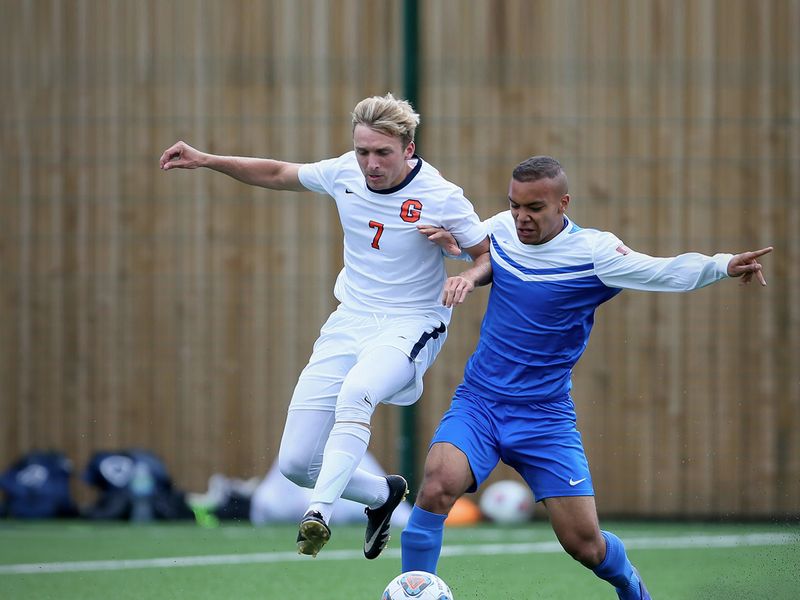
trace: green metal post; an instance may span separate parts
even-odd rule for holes
[[[404,51],[403,74],[404,96],[410,102],[417,112],[419,112],[418,82],[419,76],[418,51],[418,0],[403,0],[403,45]],[[401,424],[401,432],[399,440],[400,468],[402,473],[409,483],[409,500],[413,501],[420,482],[418,474],[416,449],[417,441],[417,404],[400,409],[402,417]]]

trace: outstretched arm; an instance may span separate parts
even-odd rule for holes
[[[773,250],[773,247],[767,247],[759,250],[746,252],[735,255],[728,263],[727,272],[728,276],[733,277],[742,277],[741,284],[749,284],[754,274],[757,277],[762,286],[767,286],[762,270],[762,266],[757,259]]]
[[[181,140],[164,151],[160,159],[160,168],[166,171],[174,168],[193,169],[200,167],[208,168],[222,173],[247,184],[275,190],[303,191],[307,190],[300,182],[298,174],[300,164],[268,159],[231,156],[220,156],[199,151]]]
[[[654,257],[630,250],[611,234],[605,234],[594,250],[593,257],[595,273],[607,286],[648,291],[684,292],[701,288],[727,277],[742,277],[743,283],[748,283],[755,273],[764,286],[766,283],[761,272],[762,267],[757,258],[772,251],[771,247],[735,255],[724,253],[709,256],[694,252],[685,253],[672,257]]]

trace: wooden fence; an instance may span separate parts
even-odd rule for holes
[[[302,162],[340,154],[350,147],[349,111],[360,98],[389,91],[403,95],[403,3],[385,0],[90,1],[0,0],[0,466],[33,448],[62,448],[80,469],[95,450],[139,446],[160,453],[181,488],[200,492],[213,472],[245,477],[263,474],[275,458],[289,396],[323,321],[334,306],[331,286],[341,264],[341,232],[332,202],[319,195],[277,193],[243,186],[211,172],[160,172],[157,157],[176,138],[217,153],[267,156]],[[564,164],[570,179],[572,218],[583,226],[615,231],[630,247],[655,255],[745,250],[774,244],[776,252],[764,260],[769,287],[740,287],[732,280],[686,295],[626,292],[599,310],[593,339],[575,371],[574,396],[604,515],[762,517],[800,513],[800,49],[798,0],[655,0],[437,1],[420,3],[419,153],[464,189],[483,217],[505,209],[510,170],[527,155],[552,154]],[[418,413],[419,460],[474,347],[487,293],[483,289],[455,314],[448,343],[428,377]],[[384,408],[377,414],[371,447],[384,466],[397,469],[398,409]]]

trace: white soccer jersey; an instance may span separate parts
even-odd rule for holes
[[[696,253],[688,253],[670,258],[656,258],[630,250],[614,234],[579,227],[565,218],[565,228],[550,241],[539,245],[526,245],[519,241],[510,210],[488,219],[493,273],[493,282],[477,348],[466,366],[464,383],[481,395],[500,401],[521,403],[555,401],[567,399],[571,385],[571,371],[587,345],[593,322],[595,309],[625,288],[654,291],[687,291],[699,288],[726,277],[731,254],[718,254],[712,257]]]
[[[330,195],[335,199],[344,234],[344,267],[337,279],[334,294],[344,307],[360,311],[391,314],[436,314],[444,324],[449,322],[451,310],[441,306],[441,296],[446,274],[442,250],[417,231],[416,224],[431,224],[449,230],[463,248],[475,246],[486,238],[486,229],[460,188],[443,178],[434,168],[415,155],[416,164],[402,183],[390,189],[377,191],[369,189],[354,152],[350,151],[340,157],[303,165],[299,171],[299,180],[309,190]]]

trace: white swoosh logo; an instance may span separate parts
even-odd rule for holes
[[[370,546],[374,545],[376,540],[378,536],[381,532],[381,528],[378,528],[371,538],[365,542],[364,546],[365,550],[368,550]]]
[[[577,480],[573,480],[571,477],[569,480],[569,485],[571,486],[575,486],[581,483],[587,479],[585,476],[584,478]]]

